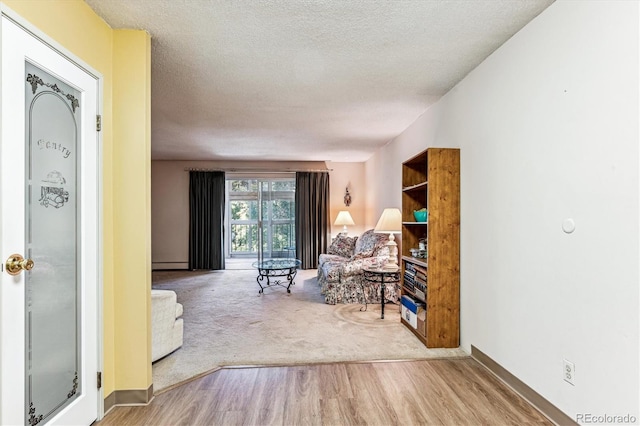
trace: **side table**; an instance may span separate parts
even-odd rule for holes
[[[399,268],[390,269],[386,268],[381,268],[365,267],[363,269],[365,282],[375,285],[380,285],[381,305],[381,319],[384,319],[385,293],[386,284],[399,282],[400,271]],[[367,307],[367,299],[365,294],[365,312]],[[363,294],[365,293],[363,287]]]

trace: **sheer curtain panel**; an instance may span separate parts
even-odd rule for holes
[[[307,269],[317,268],[319,255],[326,252],[329,242],[329,172],[297,172],[296,177],[296,201],[295,205],[296,227],[296,255],[301,261],[301,269]]]
[[[189,190],[190,213],[189,262],[189,269],[194,270],[199,269],[216,270],[225,268],[223,244],[224,237],[225,183],[225,172],[190,171]]]

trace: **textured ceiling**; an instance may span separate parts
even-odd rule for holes
[[[85,0],[112,28],[145,29],[152,36],[152,158],[190,160],[263,160],[366,161],[373,152],[403,131],[421,114],[496,49],[549,5],[554,0],[262,0]]]

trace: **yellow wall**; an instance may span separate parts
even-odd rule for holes
[[[146,389],[151,383],[149,316],[150,262],[150,201],[149,177],[150,161],[150,38],[145,32],[113,30],[82,0],[2,0],[6,5],[101,74],[103,78],[103,124],[102,128],[103,158],[103,322],[104,326],[103,371],[104,396],[121,389]]]
[[[117,191],[113,201],[114,235],[114,258],[115,336],[116,389],[145,389],[152,383],[150,330],[151,248],[150,170],[150,36],[145,32],[130,30],[121,30],[114,33],[114,63],[113,70],[114,142],[113,153],[114,167],[113,184]]]

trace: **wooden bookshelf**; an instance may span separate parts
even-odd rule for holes
[[[426,268],[426,282],[425,301],[426,309],[424,335],[403,319],[402,323],[410,329],[428,348],[451,348],[459,346],[460,304],[459,300],[460,228],[460,149],[430,148],[404,162],[402,166],[402,279],[405,280],[405,273],[408,264],[416,265],[421,268]],[[427,258],[412,258],[410,248],[418,248],[419,240],[426,238]],[[412,212],[425,207],[428,211],[427,222],[416,222]],[[403,282],[401,293],[415,298],[416,294],[405,287]]]

